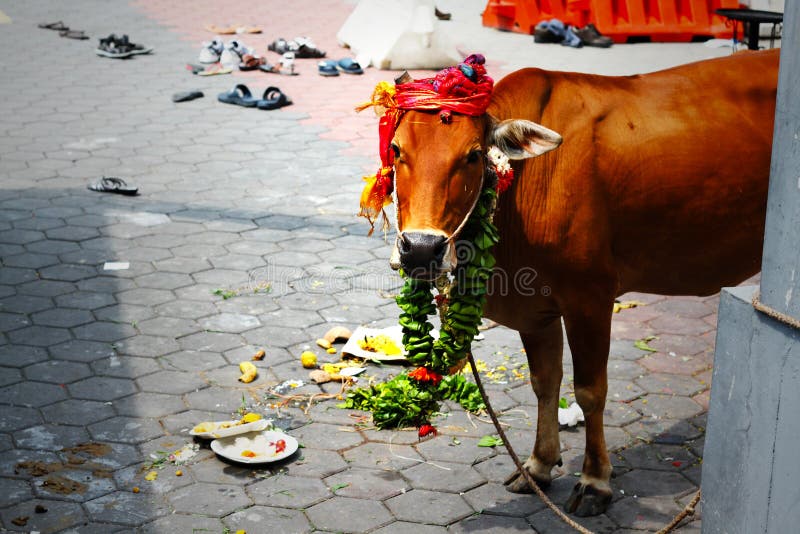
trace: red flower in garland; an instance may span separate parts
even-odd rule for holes
[[[442,305],[447,303],[449,299],[444,295],[440,294],[438,294],[434,296],[435,304],[439,307],[443,306]]]
[[[437,386],[441,381],[443,377],[439,374],[425,367],[418,367],[418,368],[408,373],[409,377],[419,382],[431,382],[433,386]]]
[[[429,424],[424,424],[419,427],[418,434],[418,438],[422,438],[432,434],[432,435],[436,436],[438,433],[435,427]]]

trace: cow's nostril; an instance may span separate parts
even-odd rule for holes
[[[412,246],[413,245],[405,233],[400,233],[398,241],[400,253],[404,254],[409,253]]]

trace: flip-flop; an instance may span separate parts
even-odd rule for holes
[[[172,101],[176,103],[190,101],[204,96],[203,92],[198,90],[191,90],[173,94]]]
[[[207,65],[203,65],[193,64],[187,63],[185,68],[189,71],[196,75],[197,74],[201,72],[207,68]]]
[[[327,60],[318,62],[318,72],[321,76],[332,77],[339,76],[339,72],[336,61],[332,60]]]
[[[41,23],[37,26],[42,29],[56,30],[59,31],[65,30],[69,30],[69,27],[65,26],[61,20],[56,22],[48,23]]]
[[[215,63],[207,66],[204,70],[197,72],[197,75],[202,76],[209,76],[216,75],[229,74],[233,72],[233,68],[223,66],[219,63]]]
[[[218,101],[229,104],[237,105],[245,107],[256,107],[260,101],[252,96],[251,92],[247,86],[242,84],[237,84],[232,90],[226,93],[220,93],[218,96]]]
[[[363,74],[364,71],[358,62],[351,58],[343,58],[336,63],[336,68],[340,71],[349,74]]]
[[[87,186],[91,191],[114,193],[131,196],[136,195],[138,191],[137,187],[128,185],[123,179],[115,177],[103,177],[103,178],[94,183]]]
[[[292,102],[279,88],[272,86],[274,87],[269,87],[264,91],[263,98],[257,102],[257,107],[262,110],[275,110],[292,104]]]
[[[58,34],[62,37],[79,40],[85,40],[90,38],[81,30],[72,30],[66,29],[68,30],[61,30]]]
[[[205,25],[205,29],[213,33],[221,35],[229,35],[236,34],[237,30],[235,26],[218,27],[213,24]]]
[[[240,34],[258,34],[262,33],[262,28],[255,26],[239,26],[235,28],[235,33]]]
[[[246,54],[242,56],[242,61],[239,65],[239,70],[244,71],[248,71],[255,70],[259,69],[262,65],[266,64],[266,60],[264,58],[256,56],[250,54]]]

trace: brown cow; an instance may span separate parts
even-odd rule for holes
[[[476,117],[456,115],[448,125],[434,112],[409,111],[400,122],[393,141],[399,234],[392,264],[410,270],[426,263],[448,271],[455,263],[450,238],[467,215],[481,186],[482,154],[494,144],[514,160],[515,185],[499,198],[495,220],[501,239],[496,248],[497,268],[510,283],[509,292],[492,291],[484,315],[519,332],[529,360],[532,386],[538,398],[538,420],[534,450],[524,466],[544,486],[551,481],[551,469],[561,462],[557,416],[562,367],[562,321],[573,357],[575,396],[586,417],[586,449],[581,478],[564,507],[580,516],[603,513],[611,499],[610,466],[603,429],[612,307],[615,297],[631,291],[676,295],[711,295],[726,285],[734,285],[759,271],[762,246],[775,107],[779,51],[772,50],[703,61],[651,74],[615,77],[526,69],[510,74],[496,85],[487,115]],[[511,491],[530,491],[521,475],[508,482]],[[521,273],[530,278],[534,269],[536,287],[523,287]]]

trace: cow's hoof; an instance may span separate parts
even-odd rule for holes
[[[575,486],[572,491],[564,506],[566,511],[580,517],[595,516],[605,512],[612,499],[612,494],[610,489],[603,489],[597,488],[589,484],[579,482]]]
[[[504,483],[508,492],[528,494],[534,492],[527,479],[519,470],[517,470],[505,480]],[[532,477],[540,489],[546,489],[550,486],[552,478],[548,475],[547,479],[529,471]]]

